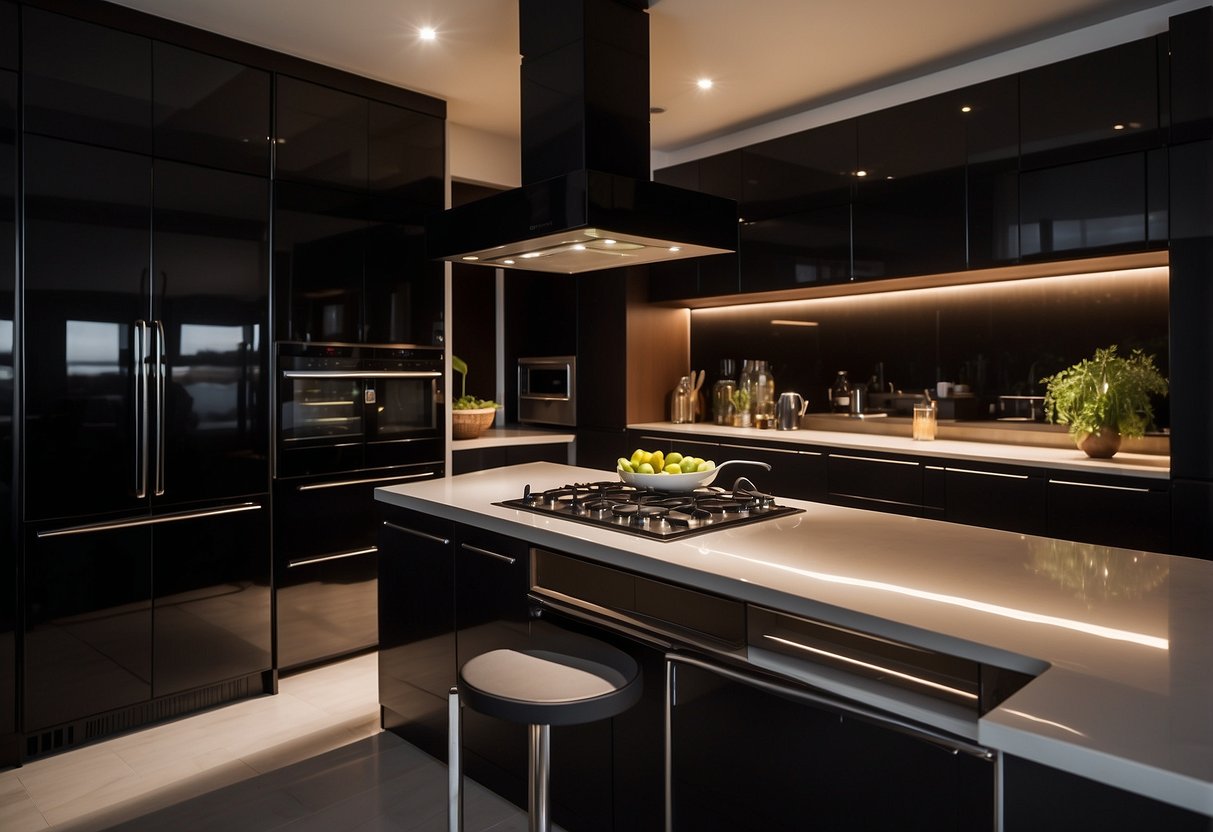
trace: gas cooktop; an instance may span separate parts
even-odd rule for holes
[[[715,486],[701,488],[687,494],[674,494],[639,488],[615,481],[571,484],[543,491],[532,491],[528,484],[521,497],[494,504],[561,518],[660,540],[669,540],[803,512],[801,509],[777,504],[773,496],[759,492],[747,478],[740,477],[731,491]]]

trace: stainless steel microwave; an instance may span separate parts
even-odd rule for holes
[[[576,356],[520,358],[518,362],[518,422],[550,425],[576,426]]]

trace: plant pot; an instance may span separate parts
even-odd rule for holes
[[[1117,453],[1121,444],[1121,436],[1118,432],[1108,429],[1104,429],[1094,434],[1084,434],[1077,442],[1078,447],[1086,453],[1089,457],[1099,459],[1110,459]]]
[[[733,425],[737,427],[751,427],[751,413],[748,411],[740,411],[733,414]]]

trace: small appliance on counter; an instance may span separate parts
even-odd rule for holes
[[[1002,421],[1030,421],[1035,422],[1044,421],[1044,396],[1013,395],[999,396],[997,420]]]
[[[550,357],[526,357],[518,359],[518,422],[523,423],[545,424],[572,427],[576,427],[576,356],[554,356]]]
[[[786,391],[781,393],[776,406],[776,429],[781,430],[795,430],[800,428],[800,418],[804,416],[809,404],[799,393],[792,391]]]

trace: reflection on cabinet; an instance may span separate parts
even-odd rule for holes
[[[15,537],[16,492],[13,486],[15,441],[14,426],[17,422],[15,407],[14,337],[16,261],[16,192],[17,172],[16,135],[17,75],[0,70],[0,404],[0,491],[3,501],[0,505],[0,767],[16,764],[19,758],[17,730],[17,568],[19,547]],[[8,45],[12,47],[11,57],[15,60],[17,32],[15,26],[0,35],[0,66],[5,65]],[[0,29],[4,29],[9,19],[16,21],[16,6],[0,2]]]
[[[564,464],[568,463],[569,447],[566,443],[550,443],[548,444],[518,444],[505,446],[473,449],[461,449],[457,443],[453,447],[452,469],[454,474],[527,463],[543,461]]]
[[[19,68],[19,41],[18,6],[8,0],[0,0],[0,69],[15,70]]]
[[[447,721],[447,696],[455,681],[456,644],[455,639],[454,572],[452,567],[454,527],[450,522],[424,514],[386,507],[379,535],[378,608],[379,630],[378,676],[382,724],[436,758],[446,759]]]
[[[270,168],[270,73],[166,43],[154,42],[152,56],[153,124],[156,156],[268,177]]]
[[[25,6],[22,15],[22,71],[25,131],[143,153],[152,152],[152,76],[151,41],[147,38]]]
[[[317,185],[337,186],[356,190],[365,190],[368,176],[368,98],[279,74],[276,80],[276,136],[275,171],[277,178]]]
[[[924,473],[926,507],[943,509],[940,518],[957,523],[1036,534],[1045,534],[1045,472],[1039,469],[984,464],[972,465],[959,461],[940,464],[927,463]],[[933,487],[942,476],[942,488]],[[927,516],[938,516],[929,510]]]

